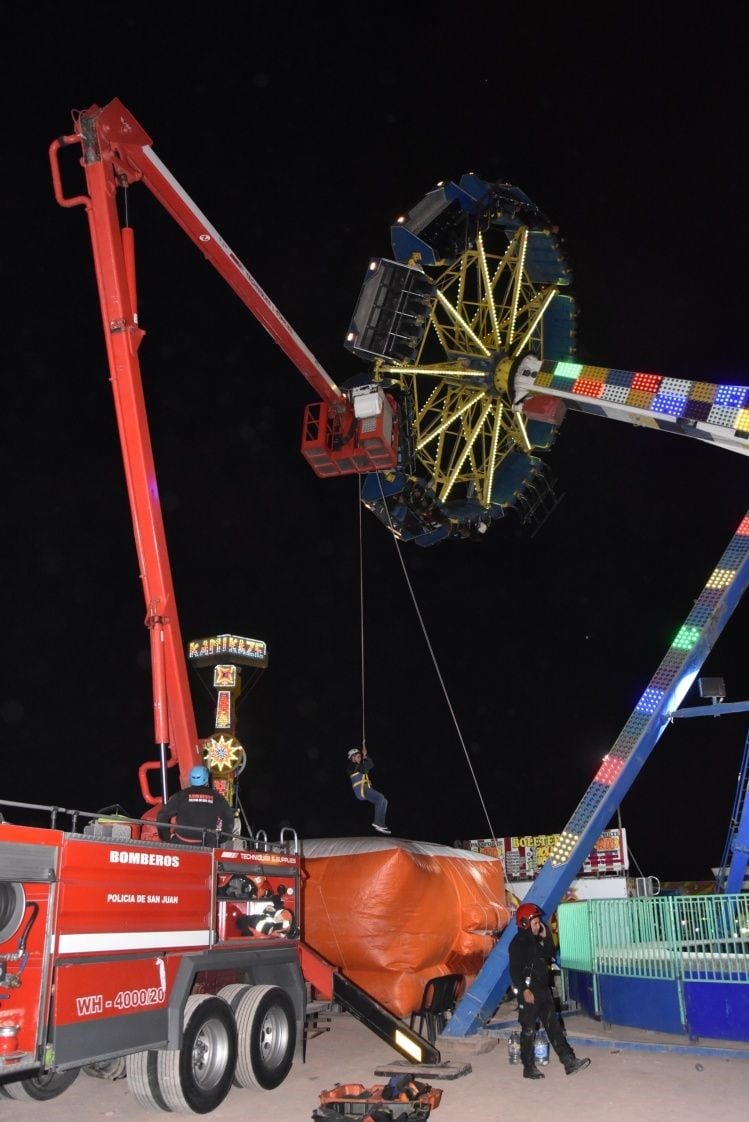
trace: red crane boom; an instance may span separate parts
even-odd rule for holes
[[[61,207],[84,206],[88,220],[119,434],[151,640],[155,741],[160,746],[161,761],[144,763],[139,772],[144,801],[153,806],[166,797],[166,768],[178,765],[183,786],[190,769],[201,759],[158,491],[138,353],[144,333],[138,322],[133,230],[119,222],[117,191],[141,181],[207,258],[316,391],[321,401],[311,408],[320,421],[315,430],[315,449],[307,457],[318,474],[340,474],[382,466],[382,458],[371,460],[365,455],[344,460],[345,442],[339,441],[335,450],[330,439],[327,463],[339,462],[331,471],[314,463],[327,434],[356,432],[355,409],[349,396],[335,384],[235,254],[151,149],[151,138],[117,98],[102,108],[96,105],[74,116],[75,131],[52,142],[49,152],[55,196]],[[59,150],[74,145],[80,146],[87,193],[66,197],[59,168]],[[148,771],[162,768],[161,798],[149,791]]]

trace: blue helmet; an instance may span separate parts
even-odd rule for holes
[[[209,784],[209,774],[208,770],[205,766],[199,765],[192,768],[189,775],[189,781],[191,786],[204,786]]]

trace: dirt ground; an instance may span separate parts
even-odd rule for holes
[[[722,1122],[746,1122],[749,1087],[749,1046],[697,1041],[694,1046],[655,1034],[602,1028],[593,1021],[568,1019],[567,1034],[578,1055],[591,1057],[591,1067],[568,1078],[553,1054],[542,1081],[524,1081],[521,1068],[508,1063],[507,1040],[510,1028],[499,1027],[490,1037],[479,1036],[453,1042],[439,1038],[445,1075],[471,1068],[459,1077],[438,1079],[417,1073],[418,1077],[443,1091],[440,1104],[430,1117],[430,1122],[495,1122],[527,1116],[528,1109],[561,1122],[701,1122],[718,1115]],[[209,1116],[213,1122],[302,1122],[320,1105],[319,1094],[341,1083],[383,1084],[388,1077],[375,1071],[401,1066],[401,1057],[348,1014],[334,1014],[328,1030],[309,1040],[306,1063],[297,1062],[281,1087],[268,1093],[234,1088],[221,1106]],[[104,1119],[125,1122],[151,1117],[129,1098],[127,1080],[108,1082],[82,1074],[67,1092],[48,1103],[22,1103],[0,1098],[0,1122],[99,1122]]]

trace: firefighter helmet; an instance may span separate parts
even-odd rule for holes
[[[190,786],[206,786],[209,782],[209,773],[206,767],[199,765],[192,768],[189,775]]]
[[[255,890],[254,894],[261,898],[272,894],[271,887],[267,878],[260,876],[250,878]]]
[[[531,919],[536,918],[541,918],[545,912],[537,905],[533,903],[523,903],[517,908],[516,915],[516,923],[519,929],[525,930],[529,928]]]
[[[293,913],[288,909],[282,908],[276,910],[274,914],[274,920],[277,925],[276,930],[286,933],[290,931],[293,925],[294,918]]]

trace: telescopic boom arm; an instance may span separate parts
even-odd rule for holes
[[[146,623],[151,635],[155,737],[161,753],[161,761],[142,764],[139,781],[144,800],[152,807],[167,797],[167,768],[178,764],[181,784],[186,785],[190,767],[202,762],[177,612],[150,437],[138,352],[144,333],[138,323],[133,231],[119,222],[117,190],[141,181],[208,259],[317,392],[327,417],[338,416],[344,430],[355,413],[349,398],[334,383],[235,254],[153,152],[151,139],[117,98],[102,108],[96,105],[74,116],[74,133],[54,140],[49,151],[55,198],[62,207],[84,206],[88,218],[116,415],[146,606]],[[75,145],[80,146],[87,193],[70,197],[64,195],[59,165],[59,149]],[[149,790],[148,771],[161,768],[161,797],[154,796]]]

